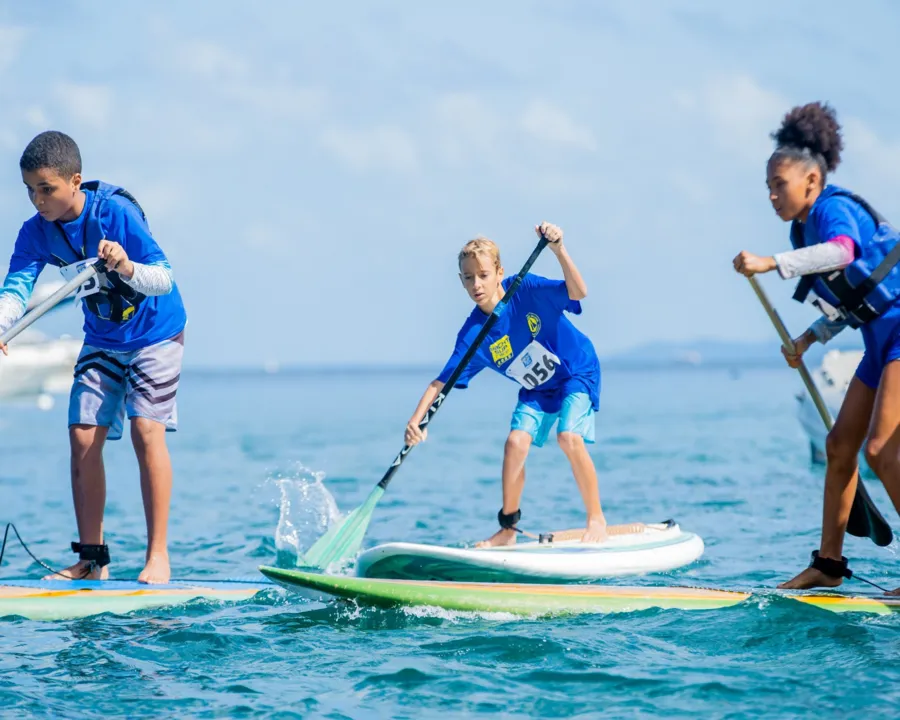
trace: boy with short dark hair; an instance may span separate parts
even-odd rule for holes
[[[80,542],[71,544],[80,560],[62,573],[70,578],[107,579],[110,552],[103,542],[103,518],[106,490],[102,451],[105,441],[121,438],[125,414],[131,421],[131,435],[139,466],[148,533],[147,559],[138,581],[167,584],[171,574],[167,550],[167,527],[173,474],[164,432],[176,430],[176,393],[181,371],[186,313],[168,261],[152,236],[143,210],[127,190],[98,181],[82,182],[81,154],[75,142],[62,132],[47,131],[32,139],[19,161],[22,177],[37,213],[20,230],[0,294],[0,333],[6,330],[23,315],[36,280],[47,263],[59,267],[64,276],[72,277],[96,257],[106,262],[106,271],[75,291],[85,313],[85,343],[77,361],[69,406],[72,488]]]

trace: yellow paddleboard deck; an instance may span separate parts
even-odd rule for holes
[[[222,581],[175,581],[166,585],[149,585],[132,581],[82,581],[14,579],[2,579],[0,583],[0,617],[22,617],[34,620],[55,620],[70,619],[106,613],[122,614],[135,611],[173,606],[199,599],[224,602],[235,602],[249,599],[271,585],[262,579],[255,581],[234,580]]]

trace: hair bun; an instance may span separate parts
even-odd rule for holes
[[[787,148],[808,149],[812,154],[822,156],[828,171],[834,171],[840,163],[840,154],[843,147],[841,128],[834,110],[826,103],[815,102],[795,107],[786,114],[778,131],[772,133],[772,138],[776,141],[778,148]]]

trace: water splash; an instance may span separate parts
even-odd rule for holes
[[[325,472],[313,471],[299,463],[288,473],[280,473],[270,479],[279,490],[279,518],[275,533],[275,543],[277,554],[277,565],[282,566],[296,566],[306,550],[336,522],[342,517],[334,498],[324,485]]]

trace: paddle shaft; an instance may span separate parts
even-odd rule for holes
[[[892,531],[886,521],[872,501],[862,480],[858,479],[856,492],[847,526],[847,532],[858,537],[868,537],[879,545],[888,545],[892,540]],[[779,335],[785,348],[790,352],[795,352],[794,343],[783,321],[755,277],[749,277],[749,282]],[[801,359],[798,369],[809,394],[813,401],[828,431],[833,428],[833,421],[829,411],[805,364]]]
[[[510,298],[514,295],[532,266],[548,243],[547,238],[542,235],[534,250],[512,283],[482,327],[478,334],[437,396],[430,406],[419,424],[419,429],[424,430],[437,412],[474,356],[482,342],[487,336],[498,320]],[[412,446],[404,445],[378,484],[382,489],[386,489],[388,485],[408,454],[412,450]]]
[[[756,278],[750,276],[749,282],[779,335],[783,345],[788,352],[795,353],[795,347],[792,339],[782,319],[770,301]],[[802,358],[797,369],[826,427],[830,431],[834,425],[829,411]]]
[[[86,268],[25,315],[0,336],[0,343],[7,344],[18,335],[54,307],[80,286],[89,280],[97,273],[105,269],[105,261],[97,260]]]

